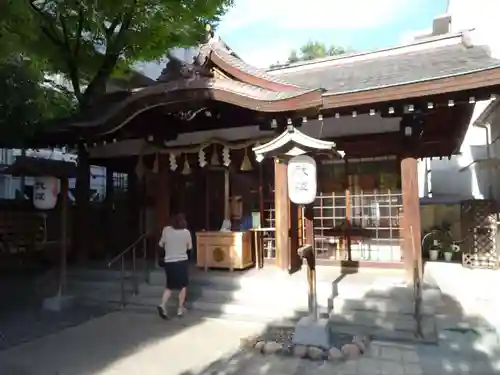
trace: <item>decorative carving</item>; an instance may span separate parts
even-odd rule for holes
[[[193,63],[186,63],[176,57],[169,52],[167,55],[168,61],[157,80],[159,82],[167,82],[180,79],[190,80],[203,77],[206,78],[212,78],[213,74],[210,69],[205,68],[206,59],[200,59],[199,56],[194,59]]]
[[[175,113],[171,113],[169,114],[183,121],[190,121],[194,119],[199,113],[207,109],[206,107],[204,107],[194,110],[180,111]]]
[[[214,261],[218,263],[222,262],[225,258],[225,254],[223,250],[219,247],[215,247],[213,250],[212,255]]]

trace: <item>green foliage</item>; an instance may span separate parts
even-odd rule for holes
[[[309,41],[304,45],[300,48],[299,52],[292,50],[288,58],[288,63],[292,63],[300,61],[304,61],[330,56],[340,55],[348,52],[348,50],[342,47],[333,45],[327,47],[324,43],[318,42]]]
[[[73,109],[75,104],[67,92],[45,80],[42,72],[36,64],[27,59],[18,57],[4,60],[0,62],[0,137],[2,146],[11,147],[22,147],[24,139],[32,134],[41,121],[68,115]]]
[[[0,61],[4,61],[18,54],[20,50],[21,41],[28,37],[29,37],[29,27],[26,27],[27,18],[29,18],[29,14],[23,2],[18,0],[4,0],[0,2]]]
[[[19,12],[25,20],[24,26],[7,22],[10,35],[21,43],[24,52],[47,63],[51,71],[64,73],[69,79],[80,107],[84,107],[104,93],[108,79],[114,75],[125,72],[136,62],[157,60],[165,55],[168,50],[174,47],[191,47],[196,45],[203,39],[206,24],[216,25],[220,17],[232,4],[234,0],[29,0],[15,0],[19,5],[11,5],[11,11],[22,8]]]

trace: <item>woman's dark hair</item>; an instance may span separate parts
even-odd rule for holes
[[[171,226],[175,229],[186,229],[187,227],[187,222],[183,213],[178,213],[173,216],[171,220]]]

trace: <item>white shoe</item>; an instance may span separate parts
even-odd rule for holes
[[[177,310],[177,316],[180,317],[185,316],[183,315],[187,312],[186,308],[182,307],[179,307]]]

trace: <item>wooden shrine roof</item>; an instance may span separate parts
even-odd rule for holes
[[[492,57],[488,47],[484,46],[465,45],[463,34],[455,34],[447,39],[441,39],[437,42],[445,40],[447,45],[432,42],[406,45],[399,48],[372,53],[347,55],[286,66],[269,70],[271,74],[302,87],[320,87],[326,89],[329,94],[340,94],[363,90],[371,90],[379,88],[432,80],[454,76],[458,76],[482,70],[500,67],[500,59]],[[425,44],[430,45],[425,48]]]
[[[60,160],[56,160],[41,158],[22,156],[16,158],[14,163],[6,167],[0,171],[1,174],[16,176],[20,176],[23,175],[33,177],[38,177],[49,176],[57,178],[76,178],[76,163]]]
[[[460,135],[470,119],[470,112],[459,108],[468,105],[468,97],[478,100],[489,98],[491,94],[500,93],[500,59],[493,57],[487,47],[473,44],[467,32],[433,37],[396,47],[373,52],[346,55],[288,65],[266,70],[253,67],[242,60],[222,41],[211,34],[191,64],[180,61],[172,56],[155,84],[137,89],[106,94],[89,109],[75,116],[56,122],[58,130],[38,137],[45,144],[74,141],[80,138],[110,141],[119,138],[145,137],[161,128],[175,128],[177,133],[198,131],[191,120],[213,103],[222,103],[247,112],[241,113],[228,112],[225,117],[217,118],[201,115],[197,117],[204,130],[225,127],[238,122],[239,126],[268,124],[276,118],[281,120],[317,117],[320,113],[326,116],[378,112],[383,116],[388,116],[388,108],[397,107],[397,112],[388,117],[402,116],[406,105],[427,107],[427,103],[434,103],[434,108],[446,106],[449,99],[456,102],[452,116],[446,112],[442,116],[453,119],[446,127],[460,127]],[[152,129],[151,124],[170,124]],[[190,111],[188,120],[182,115]],[[145,120],[136,121],[139,116]]]

